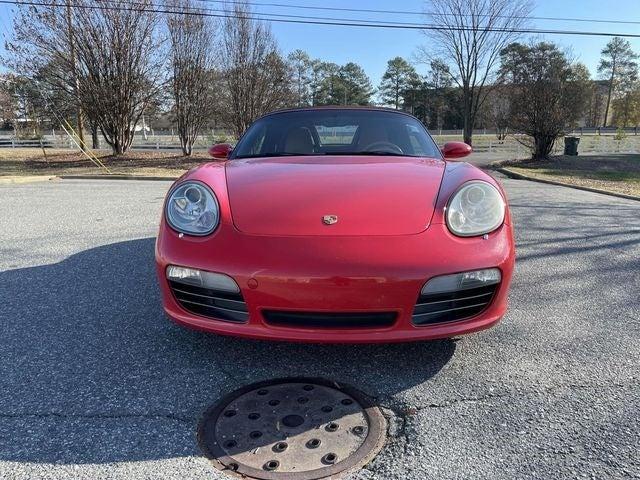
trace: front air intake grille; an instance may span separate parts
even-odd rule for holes
[[[241,294],[229,293],[190,285],[173,281],[169,281],[171,289],[176,299],[182,308],[190,312],[201,316],[208,317],[231,322],[243,323],[248,321],[248,309]]]
[[[474,316],[482,312],[490,303],[499,285],[496,284],[487,286],[453,292],[435,294],[421,295],[418,299],[417,303],[414,308],[412,319],[413,324],[419,326],[436,324],[461,320]]]
[[[298,312],[266,310],[262,312],[265,320],[268,324],[279,326],[284,326],[298,328],[334,329],[347,328],[383,328],[393,326],[398,315],[394,312],[334,313],[324,313]]]

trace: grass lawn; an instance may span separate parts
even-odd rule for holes
[[[640,196],[640,154],[611,154],[607,155],[563,156],[554,157],[547,161],[536,161],[528,160],[500,162],[501,166],[518,173],[543,179],[552,180],[574,185],[594,188],[631,195]]]
[[[104,172],[78,151],[46,149],[46,157],[42,150],[37,148],[1,148],[0,153],[0,176],[45,175],[78,174],[99,174]],[[140,151],[131,151],[120,157],[113,157],[108,150],[93,151],[97,157],[107,166],[112,173],[120,174],[156,176],[177,176],[196,165],[214,160],[205,152],[194,153],[192,157],[185,157],[176,152]]]

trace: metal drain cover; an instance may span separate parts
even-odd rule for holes
[[[310,480],[323,478],[362,466],[374,457],[383,446],[387,423],[378,408],[364,395],[351,387],[323,379],[288,378],[248,385],[228,395],[206,412],[198,428],[198,441],[205,454],[218,468],[256,479]]]

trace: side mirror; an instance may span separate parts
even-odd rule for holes
[[[441,150],[442,153],[445,159],[456,159],[465,157],[472,153],[472,147],[467,144],[463,142],[455,141],[445,143]]]
[[[212,146],[208,149],[208,153],[214,158],[219,159],[224,159],[226,160],[233,149],[233,145],[226,143],[222,143],[220,144],[216,144]]]

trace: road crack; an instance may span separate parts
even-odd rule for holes
[[[494,392],[489,392],[482,395],[456,398],[438,403],[431,403],[424,405],[412,405],[404,401],[397,402],[392,398],[388,398],[386,403],[379,403],[379,405],[391,411],[399,417],[412,416],[423,410],[434,409],[447,408],[462,404],[470,404],[497,399],[523,397],[544,394],[555,394],[563,390],[593,390],[598,391],[602,389],[602,385],[588,384],[565,384],[546,387],[534,390],[522,390]],[[612,383],[607,385],[608,388],[618,388],[622,389],[638,385],[638,381],[635,380],[628,383]]]

